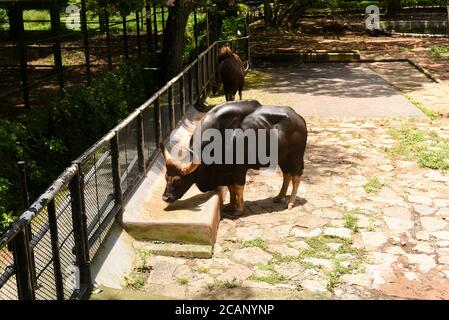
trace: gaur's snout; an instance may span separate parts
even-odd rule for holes
[[[164,194],[162,196],[162,200],[167,203],[172,203],[176,201],[177,199],[178,198],[172,195],[168,195]]]

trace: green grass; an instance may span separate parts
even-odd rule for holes
[[[266,276],[262,276],[252,275],[249,279],[253,281],[262,282],[264,282],[273,285],[281,283],[287,279],[286,277],[276,272],[272,272],[271,274]]]
[[[432,56],[438,58],[442,58],[449,57],[449,46],[447,45],[442,45],[438,46],[433,46],[428,49],[428,53]]]
[[[179,277],[178,279],[177,277],[177,282],[181,285],[186,285],[190,282],[189,281],[187,277]]]
[[[216,280],[212,283],[210,283],[207,285],[210,291],[211,290],[215,288],[219,288],[230,289],[235,288],[239,286],[239,284],[238,280],[234,278],[235,279],[229,280]]]
[[[406,95],[405,96],[414,106],[420,110],[425,114],[431,119],[433,120],[437,118],[438,116],[435,112],[425,107],[418,101],[413,98]]]
[[[376,177],[373,177],[369,178],[367,183],[363,185],[364,190],[368,193],[377,194],[384,186],[384,184],[380,182],[378,178]]]
[[[271,262],[265,263],[267,264],[262,264],[260,263],[256,264],[257,268],[261,270],[268,270],[273,271],[275,266],[275,264],[274,263],[270,261]]]
[[[268,247],[268,245],[265,240],[264,240],[260,238],[257,238],[252,240],[243,242],[241,246],[242,248],[253,247],[257,247],[263,250],[266,250]]]
[[[437,133],[431,131],[426,132],[404,125],[397,129],[390,129],[389,134],[398,141],[395,146],[387,150],[390,154],[392,158],[402,157],[411,160],[416,160],[421,167],[444,170],[449,170],[449,139],[440,138]]]
[[[344,227],[345,227],[352,230],[353,232],[357,233],[358,231],[358,220],[359,220],[357,216],[351,212],[350,213],[346,213],[344,217]]]

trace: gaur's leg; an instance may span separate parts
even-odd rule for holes
[[[245,210],[244,209],[244,203],[243,199],[244,185],[234,185],[234,187],[236,198],[236,206],[234,216],[238,217],[239,216],[243,215]]]
[[[292,177],[290,173],[287,173],[283,172],[283,183],[281,189],[279,193],[273,200],[273,202],[278,203],[282,201],[282,200],[285,196],[290,182]]]
[[[292,178],[292,182],[293,186],[291,195],[289,201],[287,205],[287,209],[290,210],[294,207],[295,202],[297,193],[299,187],[301,176],[299,175],[293,175]]]
[[[230,193],[230,202],[228,205],[224,206],[224,212],[230,213],[235,211],[236,201],[236,194],[234,185],[231,185],[227,186]]]
[[[239,90],[239,97],[241,101],[242,99],[242,90]]]

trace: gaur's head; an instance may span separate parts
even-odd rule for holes
[[[161,142],[160,148],[166,163],[166,173],[165,177],[166,181],[166,186],[164,192],[162,196],[162,200],[168,203],[172,203],[181,198],[188,190],[194,182],[194,173],[199,165],[191,162],[184,163],[172,157],[168,151]]]

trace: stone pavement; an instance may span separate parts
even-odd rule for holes
[[[189,259],[143,255],[135,265],[150,271],[139,290],[180,298],[279,299],[325,298],[332,299],[381,299],[388,298],[449,299],[449,223],[449,174],[420,167],[416,162],[394,157],[386,151],[397,143],[387,130],[401,126],[404,120],[366,120],[325,121],[309,120],[309,140],[305,158],[305,169],[296,206],[290,211],[284,209],[285,204],[276,204],[271,201],[281,187],[282,175],[277,171],[250,172],[245,191],[246,215],[236,220],[225,216],[220,223],[213,259]],[[432,127],[428,121],[411,121],[409,126],[433,131],[444,139],[449,139],[449,126]]]

